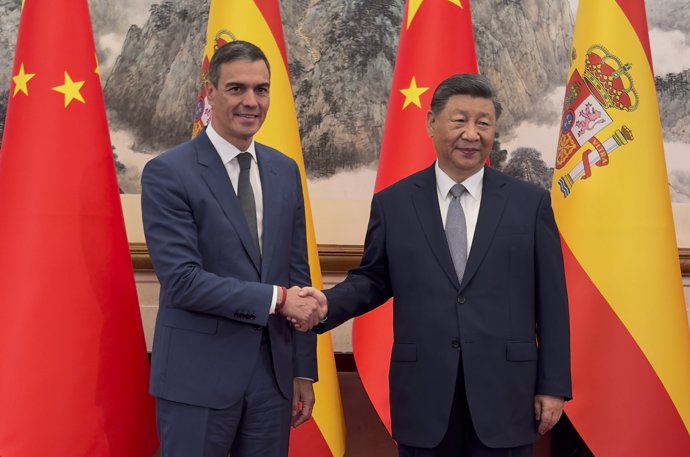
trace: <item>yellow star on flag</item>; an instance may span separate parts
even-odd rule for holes
[[[401,89],[400,92],[405,96],[405,100],[403,106],[403,110],[411,103],[415,105],[419,108],[421,108],[420,96],[424,93],[430,88],[426,87],[418,87],[416,82],[416,78],[413,76],[409,87],[405,89]]]
[[[76,99],[82,103],[86,103],[85,102],[80,92],[81,88],[86,81],[73,81],[68,73],[65,70],[64,75],[64,84],[60,86],[53,87],[52,90],[59,92],[64,94],[64,107],[67,107],[71,102],[71,101]]]
[[[100,68],[98,60],[97,55],[95,55],[95,59],[96,65],[94,72],[95,73],[100,76]]]
[[[411,24],[413,21],[420,7],[424,0],[410,0],[408,6],[408,11],[406,28],[409,29]],[[447,0],[451,3],[461,8],[463,8],[461,0]]]
[[[20,65],[19,73],[12,77],[15,84],[14,92],[13,93],[13,97],[17,95],[17,93],[21,91],[23,93],[28,96],[28,88],[27,84],[36,74],[31,74],[25,73],[24,66],[22,62]]]
[[[408,30],[410,26],[416,15],[416,14],[424,0],[410,0],[408,4],[408,9],[407,22],[406,26]]]

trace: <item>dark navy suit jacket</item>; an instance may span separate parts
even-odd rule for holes
[[[222,161],[206,134],[202,132],[193,140],[165,152],[147,164],[142,175],[142,209],[146,239],[154,269],[161,284],[160,301],[153,346],[150,390],[153,395],[173,401],[213,408],[228,407],[238,401],[246,389],[259,356],[263,328],[267,326],[276,380],[285,398],[291,398],[293,376],[316,378],[315,335],[296,333],[283,316],[268,315],[274,286],[310,285],[303,199],[299,170],[295,162],[274,149],[257,143],[256,151],[263,191],[263,245],[261,259],[256,252],[237,197]]]
[[[351,271],[345,281],[326,292],[329,304],[328,317],[322,330],[328,330],[354,316],[363,314],[394,296],[393,313],[394,338],[390,366],[390,401],[393,437],[400,443],[416,447],[436,447],[446,432],[461,359],[470,413],[478,436],[485,445],[492,447],[516,447],[535,441],[534,394],[548,394],[567,398],[571,396],[568,311],[561,248],[548,193],[540,188],[507,176],[490,168],[485,169],[481,206],[462,284],[458,283],[440,215],[433,165],[385,189],[374,196],[361,266]]]

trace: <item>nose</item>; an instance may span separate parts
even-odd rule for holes
[[[475,124],[471,123],[466,123],[465,128],[462,133],[462,138],[467,141],[476,141],[480,139],[479,134]]]
[[[249,90],[247,91],[246,91],[242,100],[242,102],[245,106],[249,106],[252,107],[257,105],[257,99],[256,95],[253,91]]]

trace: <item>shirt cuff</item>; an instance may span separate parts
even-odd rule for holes
[[[295,379],[301,379],[309,381],[313,382],[311,383],[315,382],[315,380],[311,378],[305,377],[295,377]]]
[[[277,302],[278,288],[277,286],[273,286],[273,291],[271,303],[269,311],[269,314],[275,314],[275,310]]]

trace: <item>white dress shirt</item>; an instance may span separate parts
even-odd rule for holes
[[[460,196],[460,201],[465,217],[467,228],[467,253],[470,253],[480,207],[482,193],[484,169],[483,166],[478,172],[461,182],[467,191]],[[437,188],[437,194],[442,221],[445,230],[448,208],[453,197],[450,193],[450,189],[456,184],[439,166],[437,161],[435,165],[435,169]]]
[[[263,221],[263,198],[261,182],[254,140],[253,139],[246,151],[242,151],[219,135],[213,128],[210,123],[206,128],[206,134],[219,155],[225,167],[235,192],[237,194],[240,166],[237,157],[240,153],[247,152],[252,156],[252,165],[250,169],[250,181],[255,200],[258,238],[260,250],[262,247]],[[277,301],[277,287],[274,286],[272,299],[270,309],[270,314],[274,313],[275,308]]]

